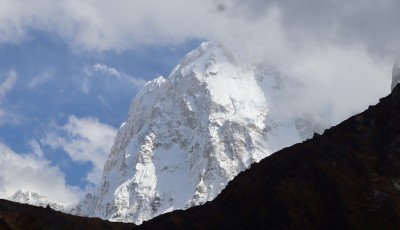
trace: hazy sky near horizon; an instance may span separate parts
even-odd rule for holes
[[[328,113],[333,125],[351,115],[361,111],[390,92],[391,66],[400,56],[400,27],[396,25],[400,20],[400,1],[394,0],[373,1],[369,0],[327,1],[309,0],[292,1],[254,0],[243,1],[235,0],[171,0],[167,2],[129,0],[69,0],[63,1],[41,0],[0,0],[0,197],[7,197],[20,188],[40,191],[52,200],[62,202],[74,202],[86,191],[97,183],[117,130],[126,117],[131,99],[146,82],[160,75],[167,76],[174,66],[183,58],[184,54],[197,47],[202,41],[213,40],[220,43],[242,62],[266,62],[294,80],[300,82],[302,87],[297,93],[297,100],[288,101],[289,112],[308,111],[314,115]]]

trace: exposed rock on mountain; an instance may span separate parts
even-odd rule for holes
[[[314,132],[322,132],[329,124],[321,124],[302,114],[284,115],[279,112],[284,105],[281,98],[285,96],[282,90],[287,82],[279,72],[260,63],[246,63],[238,62],[235,57],[228,53],[219,45],[208,42],[186,55],[183,61],[175,68],[167,79],[160,77],[148,83],[133,100],[127,120],[119,131],[110,155],[105,165],[102,179],[96,191],[89,194],[78,204],[76,214],[86,216],[93,216],[116,221],[140,223],[153,217],[176,209],[183,209],[202,204],[215,198],[238,173],[248,168],[252,163],[257,162],[274,152],[282,148],[312,137]]]

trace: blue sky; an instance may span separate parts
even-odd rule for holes
[[[35,31],[29,33],[29,38],[17,43],[6,43],[0,44],[0,83],[12,82],[1,100],[1,108],[5,113],[0,119],[0,142],[7,146],[17,154],[31,154],[38,151],[41,159],[46,159],[50,165],[59,168],[65,176],[65,183],[70,186],[75,186],[82,191],[89,185],[93,185],[98,178],[92,181],[87,179],[87,175],[95,166],[90,157],[79,159],[71,158],[71,150],[64,149],[67,145],[77,144],[79,139],[86,139],[78,130],[67,130],[63,127],[71,123],[71,118],[81,122],[82,127],[88,127],[91,123],[97,131],[108,131],[110,135],[106,136],[108,144],[102,150],[101,162],[103,162],[113,140],[113,136],[127,115],[130,103],[133,97],[147,81],[154,79],[160,75],[167,76],[174,66],[178,64],[185,54],[199,45],[200,41],[195,39],[176,45],[145,45],[132,49],[127,49],[121,52],[110,51],[98,53],[89,51],[83,52],[75,52],[62,40],[46,32],[40,31]],[[52,143],[49,138],[64,138],[65,143]],[[86,145],[88,151],[95,151]]]
[[[400,28],[397,24],[400,20],[400,1],[349,0],[345,2],[310,0],[297,1],[283,0],[192,0],[171,0],[167,3],[154,0],[141,1],[73,0],[64,1],[42,0],[27,1],[21,0],[0,0],[0,197],[8,197],[20,188],[39,191],[51,200],[61,202],[75,202],[100,179],[102,168],[118,128],[126,117],[131,99],[146,82],[161,75],[166,76],[187,52],[197,47],[202,41],[213,40],[219,43],[239,61],[249,64],[265,63],[279,70],[282,75],[300,84],[300,88],[294,90],[297,97],[290,98],[294,91],[288,92],[288,102],[285,106],[316,115],[322,113],[331,119],[327,123],[335,124],[377,102],[379,98],[390,92],[391,66],[400,58]]]

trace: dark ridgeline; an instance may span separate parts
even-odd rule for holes
[[[54,210],[49,207],[38,207],[9,201],[0,199],[0,230],[9,230],[19,229],[28,230],[32,229],[37,230],[45,230],[49,229],[60,230],[73,230],[77,229],[81,230],[98,229],[123,230],[131,229],[136,225],[132,224],[115,223],[99,219],[100,218],[91,218],[75,216],[62,213]]]
[[[185,211],[175,211],[155,218],[136,227],[132,224],[119,224],[90,218],[76,217],[51,210],[0,200],[0,229],[170,229],[372,229],[400,229],[400,86],[397,86],[390,95],[380,100],[379,104],[371,107],[363,113],[354,116],[308,141],[282,150],[254,165],[248,170],[239,174],[215,200],[202,206],[194,207]]]

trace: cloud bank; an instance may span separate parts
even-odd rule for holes
[[[305,77],[296,75],[298,67],[306,62],[319,61],[321,55],[330,65],[329,69],[349,69],[355,67],[339,61],[347,58],[347,50],[352,58],[363,60],[367,58],[376,66],[370,67],[382,69],[380,73],[386,85],[389,80],[382,75],[389,75],[390,67],[400,54],[400,27],[396,26],[400,19],[400,2],[393,0],[374,1],[370,0],[351,0],[344,2],[333,0],[320,1],[314,0],[291,1],[287,0],[251,0],[247,1],[231,0],[196,0],[189,3],[184,0],[173,0],[162,2],[154,0],[144,1],[69,0],[65,1],[37,0],[34,4],[28,1],[18,0],[12,1],[0,0],[0,42],[18,42],[29,38],[29,31],[36,30],[45,31],[59,38],[71,46],[73,50],[100,51],[120,51],[137,47],[145,44],[150,45],[178,44],[183,41],[190,39],[216,40],[235,53],[240,54],[244,60],[255,59],[262,59],[298,78]],[[325,71],[320,68],[301,75],[311,75],[318,79]],[[339,51],[334,55],[330,55],[333,49]],[[379,91],[384,90],[378,85]]]
[[[101,123],[96,118],[78,118],[74,116],[70,116],[67,123],[62,126],[54,126],[53,131],[49,133],[41,140],[31,140],[27,143],[30,148],[30,153],[17,153],[1,142],[0,143],[0,198],[8,198],[18,190],[22,189],[30,191],[37,191],[46,196],[49,201],[69,204],[70,203],[76,203],[84,192],[80,187],[69,186],[66,182],[64,173],[56,166],[46,159],[42,146],[48,146],[55,149],[60,149],[66,152],[74,162],[91,162],[92,168],[86,176],[86,180],[91,183],[85,189],[89,189],[100,180],[104,164],[111,148],[116,134],[116,130],[108,125]]]
[[[46,196],[51,201],[62,203],[73,203],[78,201],[79,189],[74,187],[66,186],[64,174],[57,167],[51,166],[50,162],[42,158],[38,158],[38,153],[20,154],[15,152],[2,143],[0,143],[0,151],[1,155],[0,160],[0,198],[7,198],[21,188],[30,191],[37,191]],[[36,144],[35,148],[36,152],[38,147]]]
[[[62,1],[38,0],[33,3],[28,1],[18,0],[12,1],[0,0],[0,42],[17,42],[29,37],[29,30],[40,30],[54,33],[73,47],[100,50],[108,50],[112,49],[121,50],[144,44],[163,44],[178,43],[187,39],[195,38],[228,40],[234,43],[254,43],[258,48],[264,45],[272,46],[264,43],[273,42],[283,33],[289,37],[290,42],[300,46],[306,41],[322,41],[342,45],[361,44],[372,52],[383,54],[399,53],[400,46],[397,41],[400,34],[400,29],[396,25],[400,18],[398,11],[400,3],[394,0],[385,0],[377,2],[370,0],[351,0],[344,2],[332,0],[323,1],[313,0],[292,1],[286,0],[251,0],[247,1],[231,0],[197,0],[189,2],[182,0],[171,0],[167,2],[162,2],[154,0],[139,1],[73,0]],[[281,31],[277,31],[274,24],[279,24]],[[253,39],[260,42],[255,43]],[[278,13],[278,18],[274,17]]]
[[[117,132],[114,128],[108,125],[101,123],[97,119],[89,117],[85,118],[78,118],[74,116],[70,116],[67,123],[62,126],[53,127],[55,131],[48,134],[45,137],[41,142],[45,145],[49,146],[55,149],[61,149],[69,155],[73,161],[84,163],[85,162],[89,162],[93,165],[86,178],[87,181],[93,184],[97,184],[101,177],[104,165],[110,151]]]
[[[6,97],[8,93],[13,90],[16,84],[17,80],[17,75],[16,71],[12,70],[4,74],[0,73],[0,126],[7,123],[15,124],[18,123],[20,118],[19,115],[14,112],[13,109],[6,105]]]

